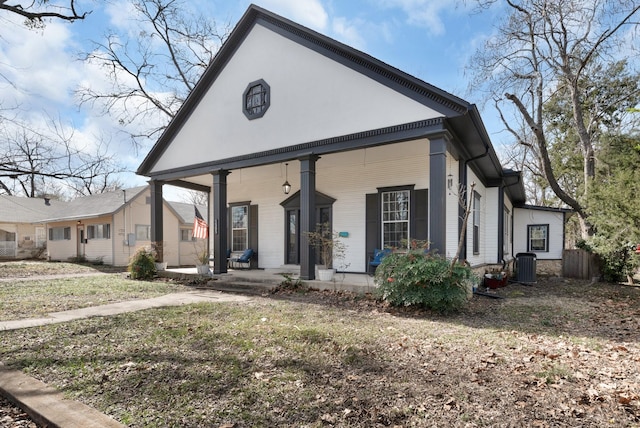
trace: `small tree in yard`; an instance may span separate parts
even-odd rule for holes
[[[378,288],[381,298],[396,306],[423,306],[441,312],[449,312],[461,309],[466,304],[474,276],[472,271],[468,266],[460,264],[451,265],[450,261],[442,256],[426,253],[422,250],[413,249],[405,253],[393,253],[385,257],[376,271],[376,278],[379,284]]]
[[[131,259],[128,268],[131,279],[142,280],[152,280],[156,273],[155,256],[153,252],[145,248],[140,248]]]
[[[376,270],[376,280],[380,297],[395,306],[422,306],[441,312],[452,312],[460,309],[465,305],[469,298],[472,285],[477,280],[471,268],[466,264],[458,262],[465,237],[466,226],[471,210],[471,199],[465,200],[466,192],[461,191],[459,197],[460,202],[465,208],[465,214],[456,255],[450,260],[440,255],[429,253],[427,245],[422,246],[412,240],[409,252],[393,253],[384,257],[381,263]],[[472,195],[476,183],[472,183],[468,194]]]

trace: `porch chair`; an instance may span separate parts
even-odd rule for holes
[[[232,266],[233,267],[237,263],[242,265],[246,264],[248,269],[250,266],[251,258],[253,257],[254,251],[253,249],[249,248],[245,250],[244,251],[240,257],[232,258],[230,259]]]
[[[384,257],[391,253],[393,251],[389,248],[385,248],[383,249],[375,249],[373,254],[373,258],[369,261],[369,273],[371,273],[372,275],[371,268],[373,268],[373,274],[377,268],[381,263]]]

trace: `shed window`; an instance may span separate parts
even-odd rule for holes
[[[528,251],[537,252],[549,252],[549,224],[544,224],[542,225],[529,225],[528,228],[527,238],[528,246]]]

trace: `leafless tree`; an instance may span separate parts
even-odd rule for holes
[[[19,15],[25,18],[27,26],[36,27],[40,27],[44,25],[44,19],[58,19],[71,22],[84,19],[91,12],[85,12],[79,13],[76,9],[75,4],[75,0],[69,0],[68,5],[63,6],[53,3],[48,0],[28,0],[26,5],[17,2],[6,0],[0,0],[0,10]]]
[[[614,61],[624,45],[630,54],[635,49],[633,31],[637,30],[637,18],[640,13],[640,3],[636,0],[565,0],[561,1],[541,0],[506,0],[509,12],[508,18],[498,25],[497,32],[475,56],[472,63],[476,90],[486,89],[490,97],[499,101],[498,106],[505,127],[518,144],[531,147],[530,153],[538,159],[543,174],[553,192],[561,201],[575,210],[579,217],[583,236],[587,236],[591,229],[583,201],[589,190],[589,182],[595,175],[594,138],[599,121],[598,117],[585,109],[585,92],[581,86],[587,74],[600,64]],[[543,112],[545,103],[554,92],[560,90],[569,94],[571,110],[570,121],[573,125],[583,163],[582,194],[576,194],[575,189],[563,187],[555,173],[549,153],[549,137],[546,132]],[[523,133],[505,113],[509,108],[515,111],[516,123],[526,122],[527,136]],[[480,5],[484,6],[494,1],[478,0]]]
[[[105,42],[96,42],[94,51],[85,54],[85,60],[98,65],[104,70],[111,85],[110,91],[83,86],[76,92],[81,102],[101,105],[106,113],[111,115],[124,125],[145,123],[141,130],[131,131],[134,142],[154,137],[163,130],[185,100],[229,33],[230,26],[219,29],[214,21],[202,15],[187,14],[188,4],[180,0],[132,0],[138,25],[140,30],[136,37],[124,37],[114,32],[107,35]]]
[[[85,148],[78,148],[73,139],[73,135],[64,135],[59,125],[52,126],[52,132],[38,132],[14,121],[11,127],[5,126],[1,129],[0,138],[0,191],[9,194],[21,194],[28,197],[34,197],[44,194],[49,187],[58,190],[65,186],[71,189],[73,193],[83,195],[101,192],[119,187],[120,183],[116,177],[123,170],[108,153],[108,146],[104,143],[99,143],[90,151]]]

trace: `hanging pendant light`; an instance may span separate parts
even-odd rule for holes
[[[290,183],[288,181],[288,163],[285,163],[285,181],[282,186],[285,195],[289,194],[291,187]]]

